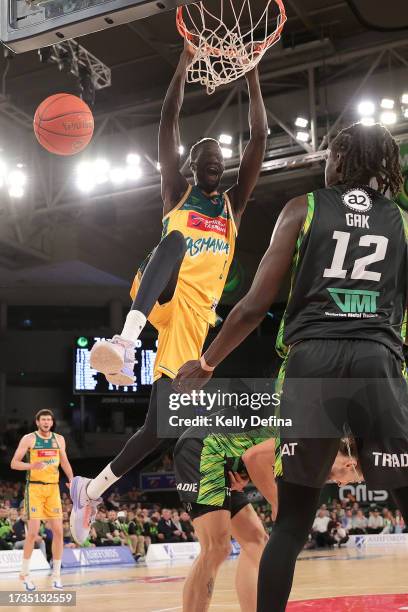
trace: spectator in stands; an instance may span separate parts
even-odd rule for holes
[[[182,526],[180,520],[180,516],[178,511],[174,510],[172,513],[172,521],[176,527],[179,532],[180,530],[182,542],[183,541],[187,541],[187,537],[185,533],[182,528]]]
[[[186,536],[186,540],[190,542],[199,540],[195,534],[194,527],[189,514],[185,511],[183,511],[180,516],[180,525],[181,529]]]
[[[97,513],[95,522],[93,523],[93,527],[91,537],[91,542],[98,546],[110,546],[115,545],[114,537],[111,529],[111,525],[108,521],[106,517],[106,512],[100,509]]]
[[[147,548],[151,544],[158,543],[159,540],[158,535],[158,523],[161,517],[156,515],[159,513],[154,513],[150,518],[149,522],[145,522],[145,540]]]
[[[141,510],[137,510],[136,514],[133,512],[129,512],[128,517],[129,521],[128,526],[128,532],[131,548],[132,553],[137,561],[145,556],[145,518]]]
[[[394,533],[395,524],[395,520],[393,515],[388,508],[384,508],[383,511],[383,515],[384,525],[381,533],[388,534]]]
[[[330,520],[329,516],[327,516],[327,509],[322,506],[318,513],[317,517],[316,517],[312,527],[312,535],[315,541],[317,547],[325,547],[334,545],[334,540],[328,531],[328,527]]]
[[[131,487],[133,488],[128,492],[127,496],[130,501],[133,502],[137,502],[139,499],[141,495],[141,494],[140,490],[135,487]]]
[[[349,535],[342,525],[340,521],[331,521],[329,529],[330,536],[332,537],[333,543],[337,543],[338,547],[340,548],[342,544],[346,544],[349,539]]]
[[[158,523],[158,538],[159,542],[171,543],[178,542],[182,542],[182,535],[181,531],[177,529],[173,522],[171,518],[171,510],[164,508],[162,511],[161,517]]]
[[[11,524],[8,517],[9,515],[9,510],[4,503],[0,507],[0,550],[11,550],[13,547],[13,530]]]
[[[68,519],[63,519],[63,537],[64,547],[69,548],[76,548],[77,546],[73,540],[70,529],[70,524]]]
[[[395,533],[399,533],[398,534],[402,533],[407,532],[405,522],[399,510],[396,510],[395,515]]]
[[[377,508],[369,513],[369,517],[368,521],[367,532],[369,534],[378,534],[382,532],[384,525],[384,521]]]
[[[116,510],[117,512],[120,507],[120,503],[118,498],[119,496],[113,492],[108,496],[108,497],[104,503],[108,511]]]
[[[353,529],[353,515],[351,509],[346,509],[345,514],[341,520],[342,526],[349,534],[352,529]]]
[[[352,518],[352,528],[348,532],[352,535],[358,535],[365,534],[368,526],[368,520],[365,516],[362,510],[358,510],[356,514]]]

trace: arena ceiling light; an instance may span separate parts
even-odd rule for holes
[[[108,181],[109,179],[110,164],[108,160],[102,159],[96,159],[93,163],[91,168],[92,174],[94,178],[96,184],[102,184]]]
[[[296,121],[295,122],[295,126],[301,128],[307,128],[309,124],[309,120],[303,117],[297,117]]]
[[[405,108],[403,112],[404,118],[408,119],[408,107],[406,108]]]
[[[182,145],[181,144],[178,148],[178,151],[180,155],[183,155],[185,151],[185,147]]]
[[[233,140],[232,136],[224,133],[219,136],[219,143],[222,144],[227,145],[231,145]]]
[[[126,168],[116,167],[110,170],[109,177],[112,183],[117,185],[121,184],[126,181],[127,175]]]
[[[127,155],[126,162],[127,164],[131,166],[137,166],[139,165],[141,160],[140,155],[134,153],[130,153]]]
[[[77,166],[76,171],[77,176],[76,180],[76,184],[79,190],[84,193],[88,193],[93,190],[96,184],[94,170],[94,166],[91,162],[87,161],[86,162],[82,162]]]
[[[27,177],[24,172],[19,169],[10,172],[3,180],[7,185],[8,189],[8,193],[11,198],[21,198],[24,196],[25,192],[24,188],[27,181]]]
[[[394,125],[397,121],[397,116],[395,112],[391,111],[386,111],[381,114],[380,118],[381,122],[385,125]]]
[[[24,195],[24,190],[23,186],[15,185],[14,186],[10,186],[8,190],[9,196],[12,198],[22,198]]]
[[[395,105],[395,100],[388,98],[383,98],[381,101],[381,107],[384,109],[389,110],[393,110]]]
[[[405,93],[401,96],[401,100],[402,104],[407,105],[408,105],[408,92],[406,93]]]
[[[223,147],[221,147],[221,151],[223,156],[225,159],[229,159],[232,158],[233,152],[231,148]]]
[[[136,166],[128,165],[126,169],[126,177],[128,180],[135,181],[139,179],[143,175],[142,170],[140,166]]]
[[[375,111],[375,105],[372,101],[368,100],[362,100],[358,106],[358,111],[360,115],[364,117],[368,117],[374,115]]]
[[[362,125],[367,126],[371,126],[375,125],[375,121],[374,117],[370,116],[363,116],[361,120]]]
[[[310,136],[309,132],[303,131],[298,131],[296,135],[296,139],[301,142],[308,142],[310,138]]]

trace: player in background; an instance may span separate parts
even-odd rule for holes
[[[282,476],[282,457],[294,451],[291,444],[282,447],[274,428],[258,428],[237,434],[204,432],[198,428],[189,428],[175,445],[174,460],[177,488],[185,509],[190,514],[200,545],[200,553],[189,571],[183,589],[183,612],[205,612],[210,605],[217,574],[222,563],[229,557],[231,550],[231,535],[237,540],[241,547],[235,579],[237,593],[242,612],[256,612],[258,570],[261,557],[268,540],[263,525],[242,489],[251,481],[271,506],[273,520],[277,519],[278,499],[275,477]],[[341,440],[335,460],[325,478],[342,486],[363,478],[358,461],[355,440],[346,438]],[[228,416],[236,415],[236,410],[228,409],[217,414]]]
[[[263,162],[267,137],[267,118],[261,92],[257,67],[246,75],[250,101],[249,112],[250,138],[242,158],[236,183],[224,192],[219,190],[224,171],[223,153],[217,140],[206,138],[199,141],[190,150],[190,167],[195,181],[191,185],[180,171],[180,154],[179,115],[182,107],[187,70],[194,57],[192,49],[186,44],[163,104],[159,134],[159,158],[162,181],[163,216],[163,231],[162,240],[138,272],[130,292],[134,301],[121,333],[109,341],[97,343],[92,349],[91,366],[104,373],[110,382],[117,385],[129,385],[133,384],[134,350],[135,344],[148,318],[158,331],[158,349],[155,363],[154,382],[148,412],[144,426],[129,440],[123,450],[94,480],[76,477],[70,490],[74,508],[71,517],[71,531],[76,541],[80,543],[88,536],[89,527],[84,525],[84,514],[92,504],[91,521],[95,513],[99,497],[116,481],[158,447],[160,443],[157,437],[157,384],[161,377],[174,378],[178,370],[185,361],[199,357],[210,325],[214,325],[216,320],[215,310],[223,291],[234,254],[236,236],[244,210],[256,184]]]
[[[284,612],[290,593],[296,561],[312,525],[325,475],[337,451],[335,437],[322,437],[322,425],[335,416],[336,401],[351,389],[346,407],[349,425],[356,438],[360,463],[369,489],[389,489],[407,522],[408,518],[408,474],[404,459],[408,451],[408,397],[403,350],[406,327],[408,275],[407,246],[408,230],[403,213],[391,198],[399,192],[402,182],[399,148],[389,131],[379,124],[369,127],[358,123],[340,132],[330,145],[326,166],[326,188],[296,198],[288,203],[278,219],[270,246],[261,263],[249,293],[233,309],[217,337],[200,360],[185,364],[173,384],[178,391],[199,388],[210,378],[215,367],[259,325],[276,297],[286,275],[292,268],[292,287],[277,343],[280,352],[286,353],[281,413],[282,418],[299,418],[305,414],[316,435],[296,439],[296,452],[283,458],[283,477],[278,479],[279,510],[276,524],[261,561],[258,588],[258,612]],[[293,382],[316,378],[321,390],[320,396],[310,397],[307,388],[291,394]],[[324,379],[337,380],[335,397]]]
[[[11,468],[15,470],[23,470],[27,472],[24,503],[28,521],[28,529],[25,540],[23,555],[23,560],[20,576],[26,591],[35,591],[36,587],[30,578],[29,567],[35,541],[39,531],[41,521],[46,521],[50,523],[53,535],[52,544],[52,589],[62,589],[61,576],[61,562],[63,550],[63,532],[62,509],[59,485],[59,465],[67,477],[69,487],[73,477],[73,472],[66,453],[65,441],[63,436],[52,431],[54,424],[54,416],[51,410],[43,409],[38,412],[35,417],[37,431],[23,436],[11,461]]]

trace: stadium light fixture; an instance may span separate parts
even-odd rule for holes
[[[161,170],[161,166],[160,162],[157,162],[156,164],[156,168],[159,172]]]
[[[296,121],[295,122],[295,126],[301,128],[307,128],[309,124],[309,120],[303,117],[297,117]]]
[[[27,181],[27,178],[25,174],[20,170],[14,170],[9,174],[7,178],[7,182],[10,187],[24,187]]]
[[[92,175],[94,178],[96,184],[103,184],[109,180],[109,176],[110,164],[108,160],[102,159],[96,159],[92,166]]]
[[[405,93],[401,96],[401,100],[402,104],[407,105],[408,105],[408,92],[406,93]]]
[[[126,163],[131,166],[135,166],[139,165],[141,160],[140,155],[133,153],[129,153],[131,154],[128,154],[126,159]]]
[[[22,198],[24,195],[24,189],[22,185],[18,185],[14,184],[9,187],[8,192],[10,197],[13,198]]]
[[[403,112],[404,118],[408,119],[408,107],[406,108],[405,108]]]
[[[395,101],[393,99],[387,98],[383,98],[381,102],[381,107],[384,109],[389,110],[393,110],[395,105]]]
[[[133,181],[134,180],[138,180],[142,175],[142,171],[140,167],[138,166],[128,166],[126,169],[126,178]]]
[[[178,149],[179,154],[182,155],[183,155],[185,151],[185,147],[182,145],[180,145]]]
[[[296,135],[296,139],[301,142],[308,142],[310,138],[310,136],[309,132],[303,131],[298,131]]]
[[[117,185],[121,184],[126,181],[127,174],[125,169],[120,167],[112,168],[109,174],[109,177],[112,183]]]
[[[232,158],[233,153],[232,149],[225,147],[221,147],[221,151],[223,156],[225,159],[229,159]]]
[[[363,116],[361,120],[362,125],[367,126],[372,126],[375,124],[375,120],[374,117],[370,116]]]
[[[227,145],[231,145],[233,139],[231,135],[223,133],[219,137],[219,143],[222,144]]]
[[[358,111],[361,116],[366,117],[374,115],[375,111],[375,105],[372,101],[368,100],[362,100],[358,106]]]
[[[380,118],[381,122],[385,125],[394,125],[397,121],[397,116],[395,112],[391,111],[386,111],[382,113]]]
[[[95,181],[93,176],[91,175],[88,176],[84,175],[80,175],[77,179],[76,184],[79,190],[84,193],[88,193],[92,191],[94,189],[95,185]]]

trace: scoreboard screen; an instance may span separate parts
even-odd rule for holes
[[[97,31],[174,9],[178,6],[189,3],[181,0],[112,0],[0,0],[0,41],[17,53],[28,51],[59,43],[65,40],[79,37]]]
[[[106,339],[97,337],[78,337],[74,351],[74,394],[95,394],[99,395],[120,394],[131,395],[138,394],[142,396],[149,396],[153,382],[153,373],[154,365],[157,349],[157,340],[152,338],[140,339],[137,341],[135,351],[135,384],[128,387],[118,387],[108,382],[104,375],[93,369],[90,364],[90,352],[95,342]]]

